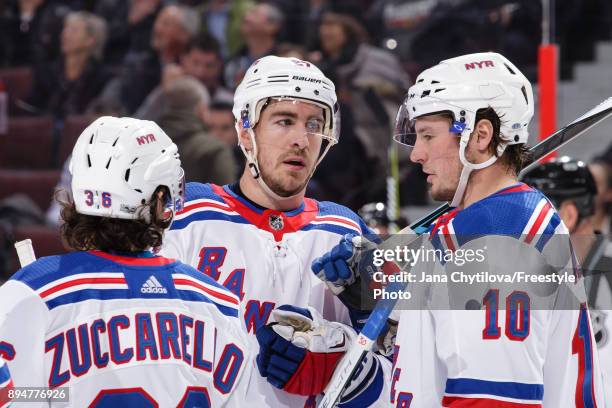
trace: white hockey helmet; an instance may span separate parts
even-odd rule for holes
[[[246,72],[234,95],[233,113],[236,120],[241,122],[245,128],[253,128],[257,123],[263,106],[267,99],[272,97],[301,99],[321,105],[325,112],[326,118],[323,134],[331,144],[337,143],[339,138],[339,113],[334,84],[312,63],[294,58],[290,58],[274,56],[266,56],[255,61]]]
[[[283,100],[306,101],[322,107],[326,121],[320,136],[327,142],[317,162],[317,166],[325,155],[330,147],[338,142],[340,131],[340,114],[334,84],[312,63],[295,58],[290,58],[274,56],[266,56],[253,62],[235,91],[234,98],[233,114],[235,118],[239,144],[246,158],[252,175],[258,181],[265,191],[276,199],[291,198],[289,197],[280,197],[271,191],[261,178],[257,156],[257,146],[253,129],[259,120],[262,109],[270,99],[277,98]],[[248,131],[254,147],[254,151],[246,151],[240,140],[240,125]]]
[[[470,54],[442,61],[437,65],[424,71],[418,76],[415,84],[409,88],[408,93],[397,114],[394,135],[395,140],[409,146],[414,146],[416,139],[414,128],[416,117],[446,112],[451,113],[455,119],[450,131],[460,136],[460,158],[464,167],[459,185],[452,204],[458,205],[463,196],[469,173],[473,170],[484,168],[494,163],[498,157],[494,155],[488,160],[479,164],[470,163],[465,157],[465,148],[475,127],[476,115],[479,109],[493,108],[502,121],[500,131],[503,142],[499,144],[497,154],[501,156],[508,145],[526,143],[528,139],[528,126],[534,112],[533,91],[530,83],[514,64],[498,53],[489,52]]]
[[[148,213],[140,214],[139,207],[150,202],[152,195],[160,185],[168,188],[170,196],[166,204],[174,212],[182,208],[184,200],[184,174],[180,161],[177,147],[161,128],[155,122],[128,118],[119,118],[106,116],[98,118],[81,133],[74,147],[69,168],[72,178],[72,193],[77,212],[88,215],[126,219],[137,219]]]

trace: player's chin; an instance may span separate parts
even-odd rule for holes
[[[447,190],[441,189],[435,185],[432,184],[428,184],[428,188],[430,192],[430,194],[433,200],[438,201],[449,201],[453,200],[454,192]]]
[[[272,183],[272,190],[278,195],[282,197],[290,197],[295,195],[299,193],[304,190],[308,181],[307,178],[302,177],[296,178],[286,177],[282,180],[278,180],[274,183]]]

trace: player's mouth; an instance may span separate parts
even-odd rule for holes
[[[306,163],[305,162],[302,158],[298,157],[290,157],[283,161],[283,164],[292,170],[297,171],[304,169],[306,167]]]

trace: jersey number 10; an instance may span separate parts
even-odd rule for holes
[[[518,291],[513,291],[506,299],[506,321],[505,334],[510,340],[517,341],[523,341],[528,337],[530,330],[530,299],[526,292]],[[499,305],[499,289],[490,289],[483,298],[483,303],[486,308],[486,323],[482,333],[483,339],[489,340],[501,338],[501,330],[498,319]]]
[[[588,313],[586,304],[581,304],[579,314],[578,323],[571,343],[573,355],[577,355],[578,363],[578,370],[575,399],[576,406],[589,407],[596,407],[595,401],[594,382],[592,337]],[[506,325],[505,334],[510,340],[523,341],[529,335],[530,317],[530,298],[525,292],[514,291],[506,299]],[[483,339],[499,339],[501,335],[501,329],[498,322],[499,300],[499,289],[490,289],[482,299],[486,309],[486,323],[482,333]]]

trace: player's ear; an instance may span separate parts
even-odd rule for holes
[[[478,151],[484,153],[490,150],[490,146],[492,146],[493,135],[494,133],[493,125],[490,120],[486,119],[482,119],[477,122],[475,128],[474,135],[473,135],[475,147],[476,147]]]
[[[558,210],[559,215],[564,223],[566,225],[570,232],[576,228],[579,216],[577,208],[573,201],[565,200],[560,206]]]
[[[239,140],[241,145],[243,145],[246,150],[249,151],[253,150],[253,147],[251,138],[247,129],[243,128],[242,124],[240,123],[238,124]]]

